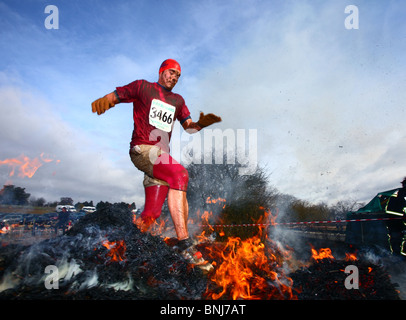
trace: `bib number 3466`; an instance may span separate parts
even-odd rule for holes
[[[171,105],[157,99],[153,99],[151,105],[149,116],[149,123],[155,127],[166,132],[170,132],[172,130],[172,126],[174,118],[175,111],[175,107]]]

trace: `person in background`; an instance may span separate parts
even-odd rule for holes
[[[69,218],[70,216],[69,211],[65,208],[67,207],[63,207],[61,211],[58,214],[58,221],[56,225],[55,226],[55,233],[57,234],[59,228],[61,228],[64,235],[68,229]]]
[[[388,239],[390,247],[392,254],[396,255],[400,255],[406,257],[406,236],[405,219],[402,220],[390,220],[386,221],[386,224],[388,232]],[[406,197],[406,176],[401,183],[403,188],[399,188],[396,196],[390,197],[386,210],[387,213],[392,217],[397,216],[401,216],[405,218]]]

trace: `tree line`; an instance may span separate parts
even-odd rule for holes
[[[73,205],[77,210],[81,210],[85,206],[93,206],[99,209],[110,204],[107,202],[101,201],[95,205],[94,205],[93,201],[78,202],[74,204],[74,200],[70,197],[61,197],[59,201],[54,201],[48,202],[42,197],[39,198],[31,197],[31,194],[26,192],[24,188],[12,185],[4,185],[0,192],[0,205],[16,205],[38,207],[50,207],[54,208],[58,205]],[[137,208],[134,202],[131,204],[126,204],[131,210]]]
[[[206,165],[192,164],[187,167],[190,177],[188,191],[189,208],[197,208],[200,215],[205,211],[209,211],[213,213],[210,224],[231,224],[236,225],[240,224],[261,223],[265,215],[270,212],[276,218],[278,223],[344,219],[348,211],[355,211],[365,204],[349,199],[340,201],[333,205],[322,203],[315,204],[304,200],[298,199],[294,196],[281,193],[271,185],[270,176],[266,174],[264,168],[258,167],[253,175],[239,175],[240,164],[218,164]],[[241,227],[227,228],[227,236],[251,237],[257,230]],[[192,219],[197,210],[190,210],[189,215]],[[214,203],[209,199],[223,199]]]

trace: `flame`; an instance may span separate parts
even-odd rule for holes
[[[210,223],[209,220],[213,215],[212,211],[208,211],[206,210],[201,217],[202,223],[207,226],[208,226],[213,233],[214,229]]]
[[[215,268],[209,274],[209,283],[204,296],[213,299],[297,299],[292,290],[293,281],[283,273],[281,265],[290,254],[263,235],[264,227],[260,227],[257,236],[244,240],[238,237],[229,237],[225,243],[214,242],[209,237],[214,230],[209,220],[213,215],[213,211],[197,211],[198,219],[201,219],[201,224],[206,227],[200,234],[195,236],[199,243],[199,248],[205,252],[204,256]],[[163,222],[151,221],[143,221],[140,216],[133,216],[133,223],[142,231],[160,234],[165,242],[170,245],[173,239],[162,235]],[[263,216],[257,223],[263,223],[270,219],[274,223],[275,217],[272,217],[271,212],[261,208],[265,211]],[[225,203],[225,199],[220,198],[214,199],[208,197],[206,203]],[[215,230],[223,235],[224,230]]]
[[[119,262],[124,261],[125,259],[126,246],[124,240],[121,240],[113,242],[109,242],[108,240],[103,240],[102,244],[108,251],[106,255],[106,259],[108,257],[110,261]]]
[[[209,274],[211,283],[207,287],[205,295],[211,299],[231,299],[235,300],[240,299],[297,299],[293,292],[293,281],[283,273],[281,266],[286,260],[290,258],[290,252],[282,248],[268,238],[266,233],[263,232],[264,228],[260,227],[257,234],[250,238],[243,240],[239,237],[229,237],[225,243],[208,244],[205,248],[208,251],[207,256],[215,260],[211,263],[216,268]],[[268,220],[274,221],[271,212],[263,208],[265,214],[256,222],[260,224],[264,223]],[[220,233],[224,233],[221,229]]]
[[[24,178],[25,177],[32,178],[36,172],[44,163],[48,163],[53,161],[53,159],[46,158],[42,152],[40,156],[32,159],[31,159],[23,154],[16,158],[7,159],[3,160],[0,160],[0,165],[7,165],[11,168],[9,175],[11,178],[17,172],[18,177]],[[57,164],[61,160],[56,160]]]
[[[223,209],[225,209],[226,205],[225,202],[226,204],[226,199],[219,197],[217,199],[213,199],[210,197],[209,196],[206,200],[206,203],[209,204],[219,204],[223,203],[222,208]]]
[[[292,291],[292,287],[293,281],[284,275],[282,271],[278,270],[281,262],[281,256],[270,241],[267,247],[257,235],[246,240],[242,240],[238,237],[230,237],[224,248],[211,249],[210,256],[217,256],[219,262],[213,265],[218,265],[210,279],[220,291],[213,289],[206,289],[206,295],[210,298],[216,300],[221,298],[230,299],[295,299],[296,297]]]
[[[313,246],[311,249],[312,255],[312,259],[316,261],[324,259],[335,259],[330,248],[320,248],[318,252]]]
[[[213,199],[210,197],[209,196],[206,200],[207,205],[208,204],[212,203],[213,204],[221,202],[226,202],[226,199],[222,198]]]
[[[168,219],[155,219],[151,218],[147,220],[141,218],[141,216],[138,216],[134,214],[133,217],[133,224],[134,224],[139,228],[141,232],[147,232],[154,236],[162,235],[163,232],[166,228],[166,223]]]
[[[264,215],[257,223],[259,224],[264,223],[264,225],[267,220],[271,226],[275,226],[276,224],[276,220],[278,216],[279,212],[279,211],[277,208],[275,214],[272,213],[270,209],[267,209],[262,206],[260,206],[259,209],[264,211]]]
[[[356,261],[357,259],[357,257],[355,253],[346,253],[345,261]]]

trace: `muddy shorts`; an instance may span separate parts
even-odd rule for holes
[[[157,179],[153,177],[153,166],[157,159],[161,154],[166,153],[162,149],[157,146],[153,145],[135,145],[130,151],[130,156],[131,160],[137,169],[145,173],[144,178],[144,182],[143,180],[144,187],[148,187],[156,185],[161,185],[170,186],[167,182]]]

